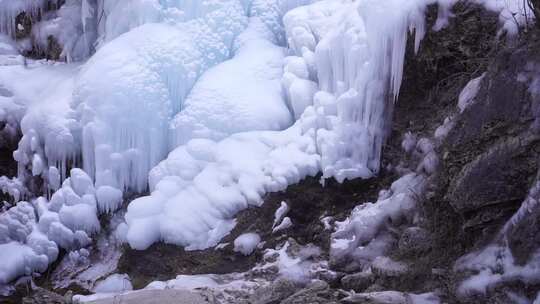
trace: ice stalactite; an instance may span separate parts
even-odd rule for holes
[[[18,28],[16,20],[17,16],[22,13],[26,13],[30,18],[38,18],[43,12],[47,5],[48,0],[19,0],[15,1],[11,0],[2,0],[0,3],[0,32],[8,35],[14,37],[16,36],[17,31],[23,30],[22,28]]]
[[[172,24],[156,23],[143,25],[125,34],[102,47],[89,61],[83,69],[76,87],[74,106],[77,110],[82,126],[82,156],[85,171],[95,177],[97,185],[111,185],[124,189],[130,189],[141,192],[147,187],[147,175],[151,168],[164,158],[169,150],[168,123],[173,114],[181,109],[185,98],[200,75],[206,70],[229,57],[233,39],[245,26],[247,22],[243,7],[235,0],[219,2],[208,1],[202,16],[191,21]]]
[[[338,181],[359,177],[366,178],[378,173],[382,147],[388,132],[392,114],[393,101],[397,98],[402,79],[404,59],[408,33],[412,31],[415,35],[415,45],[417,49],[425,31],[424,11],[427,3],[423,1],[356,1],[345,3],[337,1],[322,1],[309,6],[302,7],[289,13],[284,19],[289,39],[289,44],[294,52],[297,61],[308,67],[309,79],[317,81],[320,92],[315,95],[315,100],[319,100],[326,105],[315,109],[321,123],[317,136],[317,145],[322,158],[323,178],[335,177]],[[298,77],[292,77],[286,73],[284,79],[292,106],[299,103],[294,84]]]

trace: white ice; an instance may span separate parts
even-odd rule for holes
[[[234,251],[242,254],[246,256],[247,256],[253,253],[257,246],[261,241],[261,240],[260,236],[256,233],[244,233],[236,238],[234,241]]]
[[[275,36],[257,17],[253,17],[250,21],[248,28],[236,39],[233,58],[207,71],[198,81],[187,98],[180,113],[173,119],[171,127],[176,146],[184,144],[193,138],[207,138],[218,140],[235,133],[246,131],[265,130],[282,130],[292,124],[291,114],[282,98],[281,85],[281,80],[285,50],[277,45]]]
[[[208,1],[206,11],[201,17],[184,23],[152,23],[139,26],[105,45],[87,62],[78,78],[74,95],[74,104],[82,124],[82,154],[84,170],[94,177],[97,186],[108,185],[140,192],[147,188],[147,175],[151,168],[164,158],[169,150],[168,120],[182,108],[185,98],[200,75],[205,71],[230,56],[230,48],[235,37],[245,26],[247,22],[243,7],[235,0],[220,1]]]

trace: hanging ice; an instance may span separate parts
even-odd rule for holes
[[[79,78],[76,89],[74,106],[77,110],[82,126],[82,154],[85,171],[95,177],[96,185],[112,185],[121,189],[129,188],[136,191],[143,191],[147,186],[147,174],[152,167],[165,157],[168,150],[168,121],[182,106],[184,99],[197,79],[204,71],[228,57],[233,38],[245,27],[247,19],[244,14],[244,9],[237,0],[226,1],[204,1],[205,9],[201,17],[188,22],[170,25],[159,23],[143,25],[119,37],[101,48],[86,64]]]

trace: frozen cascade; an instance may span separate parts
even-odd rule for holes
[[[129,205],[126,220],[128,225],[127,240],[133,248],[143,249],[158,241],[184,246],[188,249],[202,249],[214,245],[234,227],[234,214],[250,205],[260,205],[264,193],[282,190],[308,176],[313,176],[322,169],[326,177],[335,176],[339,181],[355,177],[369,177],[378,170],[380,151],[384,138],[385,123],[389,117],[393,96],[397,95],[401,79],[407,34],[409,30],[416,29],[417,47],[424,32],[424,9],[427,2],[411,3],[405,6],[398,0],[382,3],[375,1],[335,1],[325,0],[291,10],[283,19],[288,42],[295,55],[286,59],[282,84],[290,107],[298,118],[295,124],[287,130],[279,132],[251,132],[236,134],[217,142],[196,137],[215,138],[204,134],[196,134],[194,139],[184,138],[178,143],[183,144],[150,172],[151,195],[137,199]],[[381,15],[390,10],[394,12],[390,17]],[[269,22],[261,17],[265,25],[280,23]],[[377,24],[377,20],[386,20],[384,25]]]
[[[320,128],[317,133],[317,145],[322,158],[321,163],[324,178],[334,177],[339,181],[358,177],[367,178],[378,172],[381,152],[391,118],[393,102],[398,94],[402,76],[406,42],[408,32],[414,32],[416,49],[424,34],[424,10],[429,1],[375,1],[368,0],[351,2],[323,1],[294,10],[284,18],[291,47],[300,60],[310,63],[315,71],[310,78],[318,80],[319,88],[327,97],[332,105],[316,109],[321,121]],[[291,83],[297,79],[285,74],[284,83]],[[294,85],[289,85],[289,90],[293,96]],[[295,103],[294,97],[290,102]]]
[[[228,130],[222,126],[213,129],[211,124],[198,127],[191,122],[182,124],[189,116],[196,117],[191,107],[210,115],[214,115],[211,109],[190,104],[185,113],[180,112],[172,128],[183,129],[177,142],[180,146],[149,173],[151,195],[137,199],[129,205],[126,220],[128,225],[127,240],[133,248],[143,249],[158,241],[185,246],[187,250],[207,248],[214,245],[235,226],[234,217],[237,212],[251,205],[260,205],[265,193],[282,190],[306,177],[322,171],[324,178],[334,177],[340,182],[349,178],[370,177],[378,171],[381,151],[391,117],[392,106],[400,88],[408,32],[414,32],[416,50],[425,32],[424,10],[428,4],[438,3],[447,10],[453,2],[429,0],[411,1],[392,0],[383,2],[372,0],[353,1],[323,0],[293,9],[284,16],[283,22],[288,44],[293,55],[286,58],[282,83],[286,100],[297,120],[293,126],[282,132],[250,132],[234,134],[221,140]],[[212,94],[221,89],[209,72],[196,86],[211,88]],[[281,21],[268,21],[269,14],[258,16],[270,29]],[[253,17],[257,1],[251,7]],[[199,94],[195,88],[193,95]],[[443,19],[450,15],[442,14]]]
[[[398,93],[402,75],[404,53],[408,30],[415,32],[417,48],[424,32],[423,14],[427,4],[437,3],[448,9],[454,0],[381,1],[369,0],[205,0],[133,0],[111,1],[72,0],[56,18],[46,19],[36,27],[36,38],[53,32],[57,38],[74,29],[64,43],[83,41],[87,47],[97,40],[97,52],[80,70],[77,64],[57,64],[29,61],[28,69],[22,67],[22,56],[2,57],[0,78],[1,116],[12,120],[21,117],[20,108],[25,111],[21,126],[24,135],[14,156],[22,169],[41,176],[55,192],[50,199],[39,198],[31,202],[21,202],[0,216],[0,252],[9,265],[0,268],[0,285],[20,275],[43,270],[57,258],[59,247],[71,250],[88,245],[91,235],[100,230],[98,214],[117,210],[122,202],[122,189],[145,190],[149,170],[152,194],[131,203],[127,214],[127,239],[132,247],[142,249],[160,240],[198,250],[214,245],[234,226],[234,214],[250,205],[260,205],[264,193],[282,190],[308,176],[323,171],[325,178],[334,177],[340,182],[347,178],[370,176],[378,171],[381,147],[391,115],[392,103]],[[175,114],[188,115],[186,99],[199,78],[207,71],[235,55],[229,63],[242,62],[241,55],[247,44],[232,42],[247,28],[260,27],[262,22],[270,32],[251,40],[268,45],[283,61],[282,96],[268,99],[268,104],[280,113],[275,121],[269,117],[261,129],[279,130],[292,122],[287,114],[293,114],[296,122],[284,131],[257,131],[235,134],[243,129],[202,126],[224,132],[213,137],[205,133],[182,134],[182,141],[171,140],[170,121]],[[15,16],[22,11],[39,14],[45,1],[0,0],[0,32],[14,34]],[[504,7],[499,0],[478,1],[501,13],[501,23],[511,32],[510,17],[520,19],[512,10],[518,6]],[[291,56],[284,58],[279,46],[287,42]],[[271,76],[267,90],[275,94],[275,75]],[[83,169],[68,170],[79,162],[82,155]],[[445,24],[446,13],[436,24]],[[61,23],[74,16],[73,23]],[[291,112],[283,111],[285,102]],[[5,255],[14,251],[21,255]]]
[[[268,26],[280,22],[271,20],[267,10],[260,16],[251,11],[252,18],[247,30],[237,38],[235,57],[209,71],[203,76],[186,101],[186,109],[178,114],[173,126],[182,132],[178,132],[180,146],[171,152],[168,157],[152,170],[149,177],[152,194],[133,201],[128,207],[126,218],[128,225],[127,239],[133,248],[143,249],[160,240],[184,246],[188,249],[202,249],[214,245],[234,227],[233,215],[250,205],[259,205],[263,194],[269,191],[279,191],[309,175],[315,175],[319,167],[312,132],[302,136],[302,123],[297,123],[286,131],[278,132],[260,132],[238,133],[218,142],[213,141],[235,132],[245,124],[234,115],[226,120],[219,119],[224,104],[229,112],[235,113],[244,118],[252,115],[263,118],[261,123],[257,118],[253,122],[256,128],[280,129],[290,119],[280,92],[279,79],[272,75],[277,63],[275,59],[283,56],[277,46],[272,44],[279,39],[279,35],[269,35],[259,21]],[[198,126],[187,123],[191,118],[204,120],[208,115],[212,124],[203,125],[201,129],[185,130]],[[222,85],[220,75],[226,75],[233,69],[246,76],[226,80],[227,87]],[[282,15],[274,14],[274,20],[280,20]],[[249,98],[242,97],[239,92],[247,93]],[[244,86],[256,88],[253,92]],[[263,91],[265,98],[257,97]],[[307,117],[306,127],[312,121]],[[245,61],[255,56],[259,59]],[[272,127],[272,123],[278,123],[277,127]],[[251,105],[257,100],[258,106]]]
[[[207,138],[218,140],[242,131],[268,130],[283,130],[292,124],[292,118],[286,104],[282,99],[281,80],[285,49],[276,45],[276,39],[272,33],[257,17],[253,17],[245,31],[239,35],[235,43],[235,54],[233,58],[209,70],[199,79],[186,99],[182,111],[177,114],[171,123],[171,127],[174,147],[183,144],[194,138]]]
[[[153,23],[140,26],[110,42],[101,48],[88,62],[81,73],[75,89],[73,106],[77,109],[82,125],[82,157],[85,171],[95,177],[96,185],[111,185],[123,189],[129,188],[136,191],[143,191],[147,186],[147,172],[168,153],[168,120],[181,108],[184,99],[200,75],[210,67],[228,58],[232,41],[237,34],[244,28],[247,21],[243,8],[237,0],[228,1],[208,1],[207,11],[202,17],[186,22],[175,24]]]

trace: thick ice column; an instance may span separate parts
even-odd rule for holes
[[[379,171],[381,152],[388,130],[388,125],[392,115],[393,103],[398,94],[402,78],[404,57],[408,31],[416,30],[418,44],[424,32],[424,9],[427,1],[379,1],[371,0],[344,2],[326,0],[293,10],[284,17],[289,46],[307,65],[310,79],[318,82],[318,86],[321,91],[331,94],[334,98],[324,98],[314,103],[320,124],[317,134],[317,145],[319,150],[324,178],[334,177],[339,181],[358,177],[367,178]],[[298,103],[291,94],[291,104]],[[284,83],[290,83],[285,74]]]

